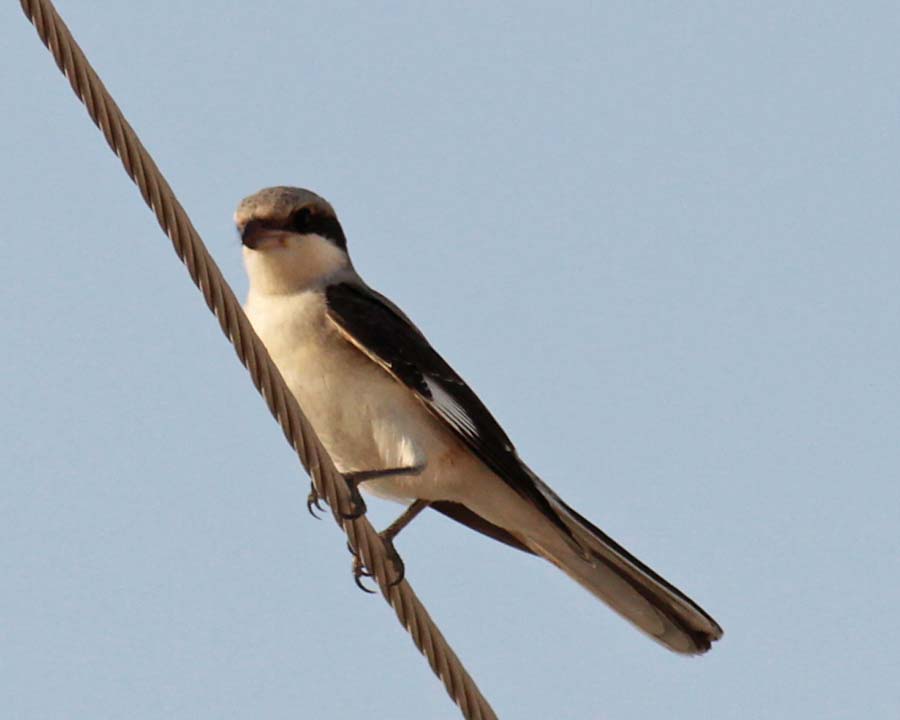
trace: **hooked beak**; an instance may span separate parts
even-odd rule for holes
[[[245,225],[241,231],[241,241],[244,246],[252,250],[265,250],[269,248],[281,245],[284,237],[287,233],[285,231],[268,227],[263,223],[257,220],[252,220]]]

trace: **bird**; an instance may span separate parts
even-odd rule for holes
[[[241,200],[234,215],[250,286],[243,309],[336,467],[353,489],[407,504],[405,512],[381,534],[390,545],[398,532],[423,510],[432,509],[488,537],[547,560],[651,638],[678,654],[695,655],[706,652],[724,633],[716,621],[695,602],[567,504],[526,465],[503,429],[469,386],[436,351],[415,324],[393,302],[364,283],[350,259],[345,233],[331,204],[311,190],[285,186],[265,188]]]

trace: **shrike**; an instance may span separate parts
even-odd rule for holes
[[[335,464],[351,484],[377,495],[410,504],[397,529],[427,506],[498,541],[545,558],[648,635],[675,652],[701,654],[723,635],[719,625],[698,605],[570,507],[522,462],[508,437],[478,397],[434,349],[420,331],[393,303],[367,286],[355,270],[349,257],[344,232],[330,204],[309,190],[273,186],[242,200],[235,214],[250,284],[245,311]]]

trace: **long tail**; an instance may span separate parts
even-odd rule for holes
[[[641,630],[671,650],[686,654],[699,654],[708,650],[713,642],[722,637],[723,630],[701,607],[639,560],[564,502],[539,479],[538,486],[571,533],[571,538],[563,538],[561,533],[554,532],[555,540],[546,535],[522,538],[530,549],[556,565],[573,579]]]

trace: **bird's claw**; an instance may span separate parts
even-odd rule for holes
[[[307,508],[310,515],[317,519],[321,519],[319,515],[315,512],[314,508],[320,512],[324,512],[324,509],[320,503],[321,497],[313,484],[307,499]]]
[[[394,576],[387,585],[392,588],[400,584],[405,579],[405,564],[394,546],[392,540],[382,537],[387,552],[387,556],[395,571]],[[375,591],[369,589],[362,584],[362,578],[365,577],[371,578],[375,575],[366,568],[359,554],[348,543],[347,546],[353,557],[353,574],[356,585],[363,591],[375,595]]]
[[[369,594],[376,594],[374,590],[371,590],[364,585],[362,581],[362,577],[372,577],[372,573],[367,571],[358,554],[354,554],[353,569],[354,582],[360,590]]]
[[[349,512],[340,514],[343,520],[353,520],[358,518],[366,513],[366,505],[359,492],[357,487],[352,481],[348,481],[348,486],[350,493],[350,504],[351,508]],[[321,505],[322,497],[316,489],[313,483],[307,498],[307,509],[310,514],[317,519],[321,519],[316,510],[324,514],[325,508]]]
[[[405,575],[405,564],[394,546],[392,541],[383,538],[388,553],[388,557],[395,570],[394,578],[389,583],[389,587],[393,588],[403,582]]]

